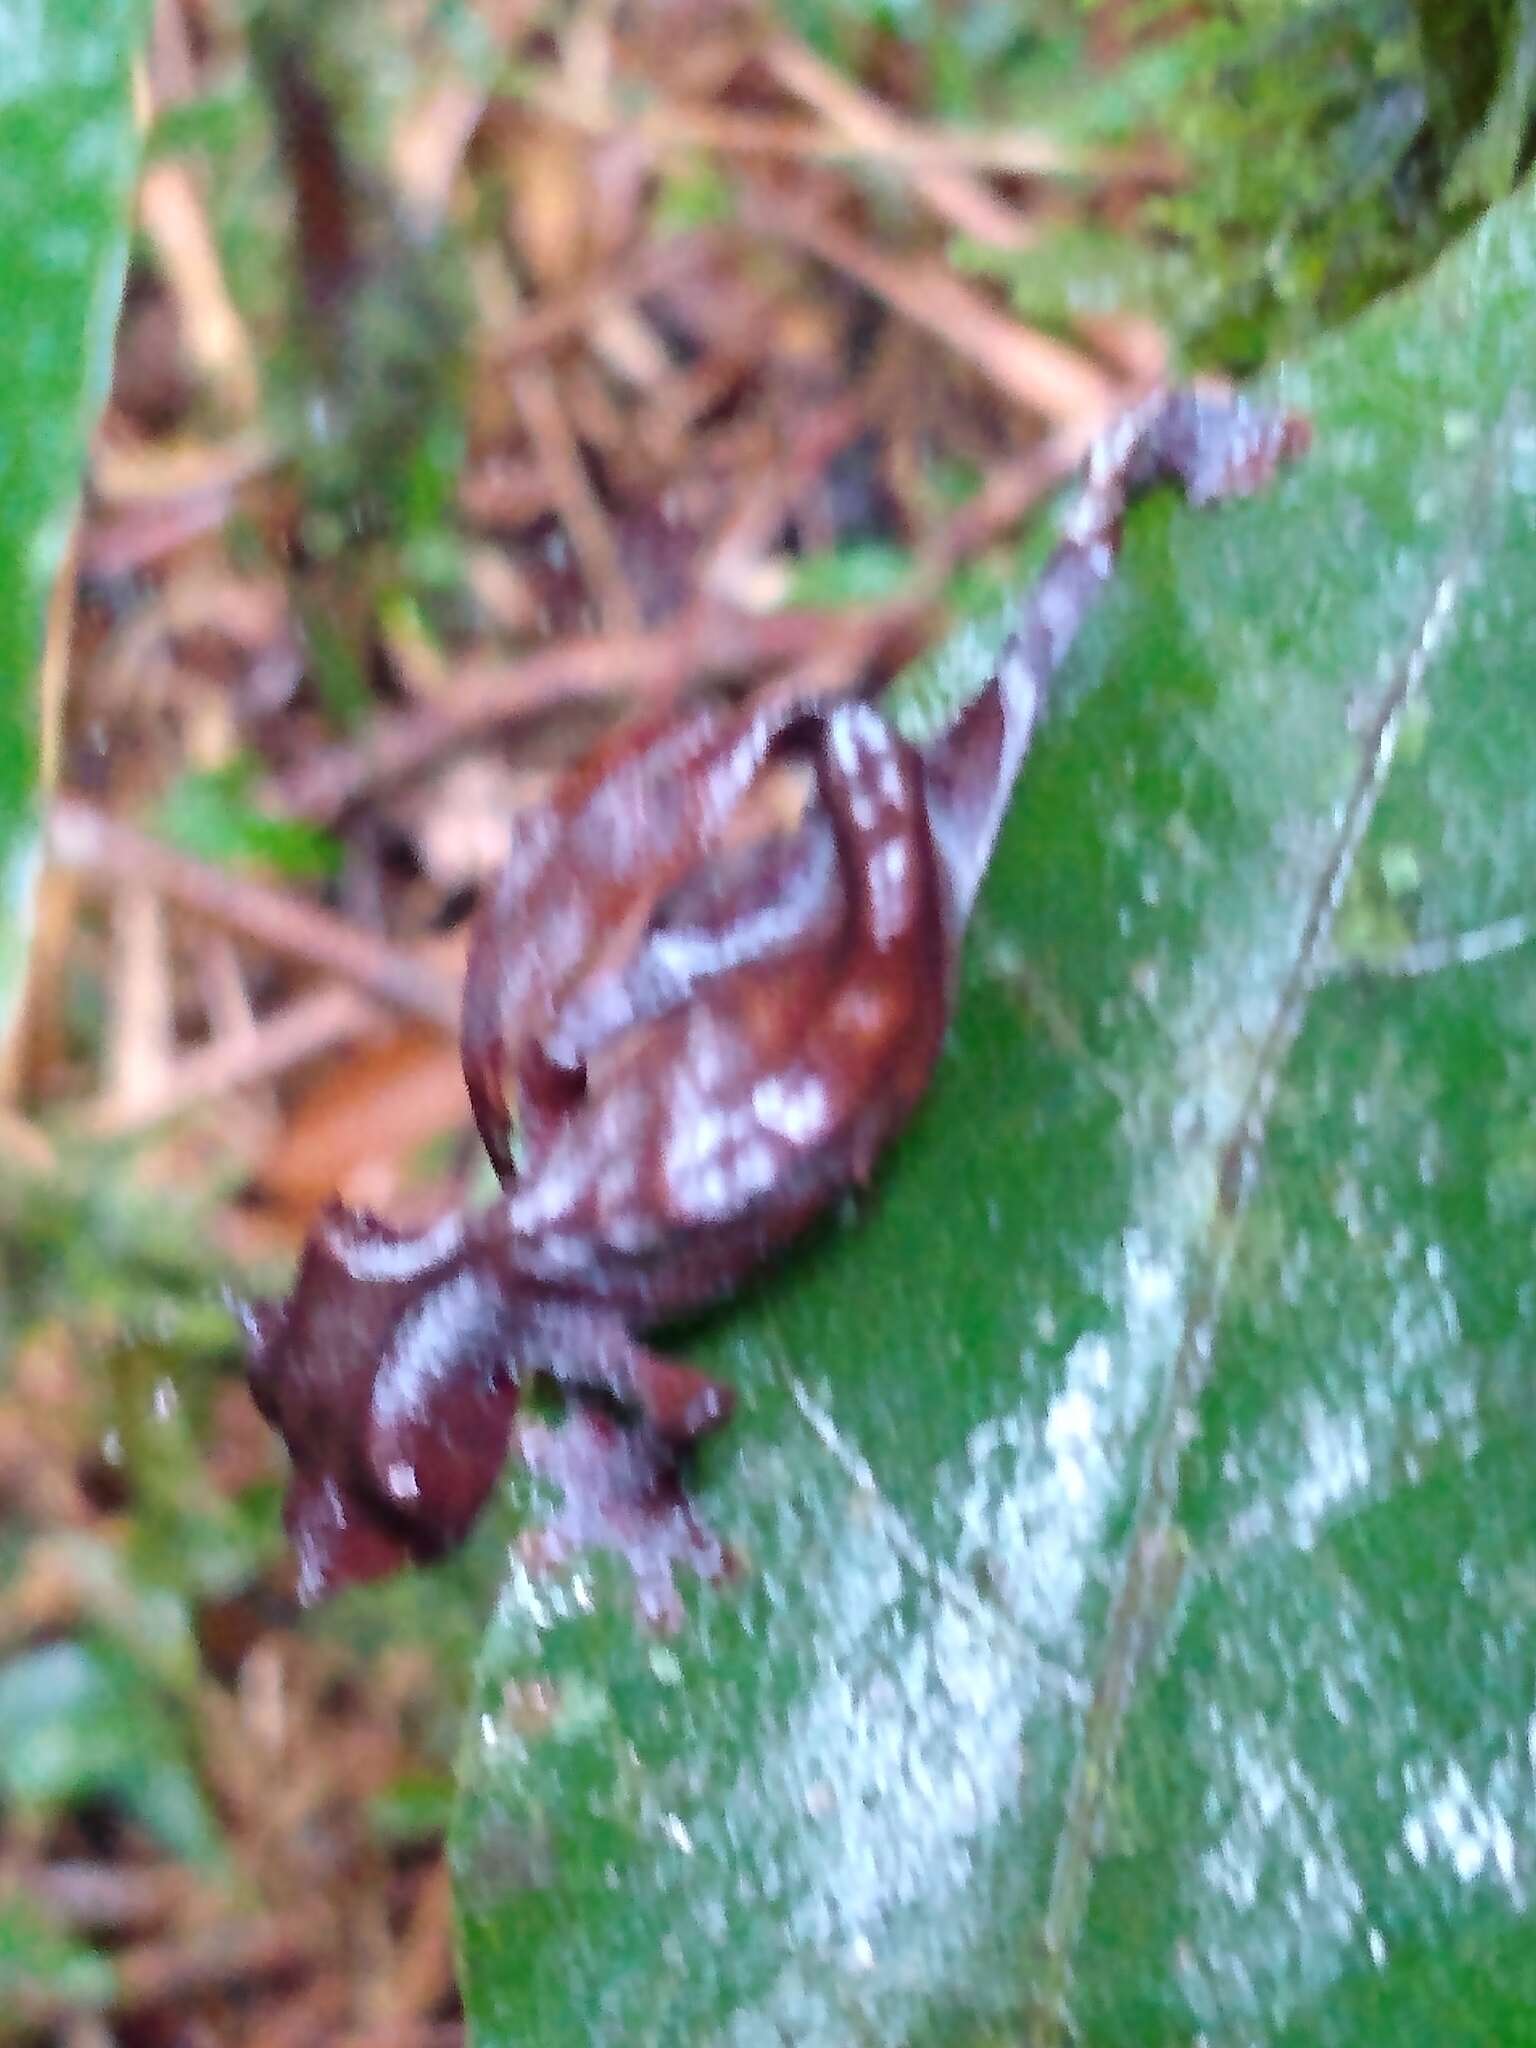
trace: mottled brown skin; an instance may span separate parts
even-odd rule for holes
[[[871,1169],[929,1084],[948,1020],[960,941],[1050,682],[1114,562],[1127,498],[1169,480],[1197,504],[1253,491],[1306,442],[1303,425],[1221,398],[1174,392],[1148,402],[1101,443],[1063,540],[1023,607],[992,679],[951,728],[922,751],[900,738],[875,707],[853,700],[689,710],[623,730],[549,798],[516,818],[507,864],[478,924],[466,977],[462,1052],[471,1108],[504,1190],[495,1205],[410,1238],[371,1218],[334,1208],[313,1232],[286,1303],[247,1312],[253,1393],[294,1456],[286,1513],[305,1599],[461,1542],[500,1473],[528,1372],[635,1415],[635,1430],[592,1429],[578,1471],[605,1457],[614,1469],[585,1504],[611,1532],[675,1493],[676,1453],[728,1418],[730,1388],[646,1348],[633,1335],[721,1298]],[[730,839],[742,805],[771,763],[805,762],[812,794],[793,830],[740,847]]]

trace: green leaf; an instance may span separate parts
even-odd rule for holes
[[[0,1799],[28,1811],[49,1812],[104,1797],[120,1806],[174,1853],[205,1864],[218,1861],[216,1828],[204,1800],[181,1724],[148,1675],[122,1650],[104,1640],[56,1641],[0,1664]]]
[[[6,310],[0,401],[0,1032],[5,1025],[26,940],[31,881],[37,858],[35,801],[38,764],[34,692],[47,597],[60,565],[79,485],[87,433],[105,391],[126,255],[128,194],[136,153],[127,68],[144,26],[142,0],[0,0],[0,303]]]
[[[832,610],[892,598],[914,574],[914,560],[910,551],[893,543],[873,540],[845,544],[834,549],[801,558],[792,565],[784,600],[788,605]]]
[[[729,180],[713,158],[700,154],[667,165],[660,174],[653,218],[659,233],[677,236],[733,219],[736,208],[736,194]]]
[[[264,868],[291,879],[327,878],[338,872],[342,849],[332,835],[302,819],[282,817],[263,808],[256,796],[257,767],[249,758],[238,758],[215,770],[183,773],[167,792],[155,823],[158,834],[188,852],[214,864]]]
[[[448,1777],[418,1773],[396,1779],[368,1803],[367,1818],[376,1840],[388,1847],[430,1842],[442,1835],[449,1821],[452,1792]]]
[[[605,1559],[562,1582],[513,1570],[485,1643],[454,1839],[469,2011],[479,2044],[911,2045],[1452,2043],[1528,2040],[1536,2001],[1536,1508],[1536,1278],[1536,944],[1536,408],[1529,373],[1536,206],[1529,191],[1499,210],[1416,292],[1385,304],[1278,380],[1316,422],[1315,453],[1267,499],[1202,515],[1159,502],[1132,523],[1123,575],[1081,648],[1016,802],[967,948],[962,1001],[938,1085],[866,1200],[718,1320],[695,1349],[741,1387],[739,1413],[704,1465],[701,1505],[746,1561],[740,1583],[691,1593],[687,1629],[664,1650],[641,1632]],[[1400,922],[1402,948],[1362,959],[1333,934],[1337,905],[1376,895]],[[913,702],[984,674],[984,636],[966,636]]]
[[[62,2012],[99,2010],[110,2002],[116,1986],[116,1972],[110,1959],[56,1926],[24,1897],[0,1897],[0,2015],[16,2023],[37,2022]]]

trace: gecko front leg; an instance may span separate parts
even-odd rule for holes
[[[727,1384],[689,1365],[670,1359],[638,1342],[615,1311],[598,1306],[545,1298],[533,1304],[522,1336],[526,1361],[570,1393],[603,1393],[638,1416],[656,1437],[671,1446],[688,1446],[728,1422],[734,1405],[734,1390]]]

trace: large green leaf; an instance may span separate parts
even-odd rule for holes
[[[699,1348],[741,1386],[742,1408],[706,1468],[705,1506],[748,1561],[740,1585],[696,1593],[677,1642],[648,1640],[601,1562],[567,1583],[512,1573],[486,1644],[455,1840],[470,2011],[479,2044],[855,2044],[1511,2042],[1536,2036],[1536,1399],[1536,1129],[1536,700],[1536,414],[1530,383],[1536,208],[1528,192],[1498,212],[1417,292],[1385,305],[1279,380],[1317,422],[1315,454],[1269,499],[1205,515],[1157,504],[1133,523],[1124,577],[1086,640],[1016,802],[968,949],[963,1000],[939,1084],[869,1200],[725,1315]],[[962,644],[939,679],[974,688],[981,657]]]
[[[87,432],[106,387],[127,245],[127,199],[136,151],[127,70],[144,23],[142,0],[0,0],[0,335],[0,832],[0,1029],[4,1024],[25,934],[30,881],[36,858],[37,739],[34,690],[47,597],[60,563],[79,486]]]

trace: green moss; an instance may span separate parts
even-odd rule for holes
[[[1054,131],[1086,140],[1124,141],[1150,131],[1164,138],[1185,170],[1177,186],[1145,203],[1133,235],[1090,227],[1053,238],[1021,263],[975,248],[959,251],[972,266],[1008,277],[1021,309],[1048,323],[1111,306],[1139,306],[1167,322],[1189,364],[1244,372],[1357,313],[1385,291],[1420,273],[1487,203],[1505,194],[1528,157],[1536,82],[1536,4],[1531,0],[1226,0],[1190,29],[1174,0],[1148,0],[1132,19],[1142,51],[1105,81],[1082,72],[1077,90],[1048,111]],[[1084,0],[1085,15],[1103,8],[1106,0]]]

